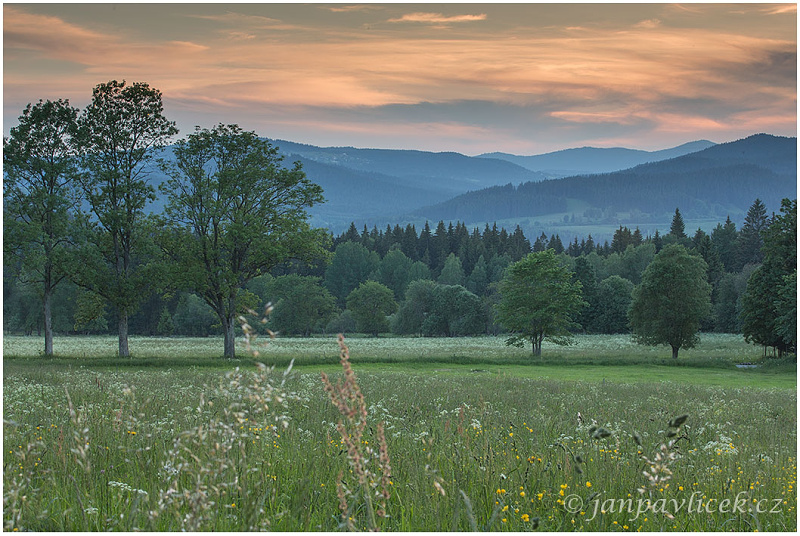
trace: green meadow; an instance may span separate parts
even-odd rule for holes
[[[340,529],[422,531],[796,531],[797,509],[796,366],[762,358],[762,351],[731,335],[703,335],[701,344],[672,361],[667,349],[636,346],[625,336],[584,336],[571,347],[544,346],[542,358],[531,358],[529,348],[506,347],[502,338],[423,339],[418,338],[346,338],[354,377],[344,374],[335,338],[279,339],[260,345],[257,361],[240,347],[240,360],[221,359],[221,339],[131,338],[132,359],[116,358],[114,337],[56,338],[55,358],[40,358],[40,339],[8,336],[3,341],[4,530],[75,531],[116,530],[331,531]],[[331,402],[330,392],[347,395],[338,408]],[[736,363],[758,362],[758,368],[739,369]],[[327,392],[320,373],[331,377]]]

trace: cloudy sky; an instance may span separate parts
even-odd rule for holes
[[[163,92],[166,114],[185,132],[219,123],[237,123],[264,136],[320,145],[417,149],[475,154],[491,151],[536,154],[576,146],[622,146],[654,150],[698,139],[726,142],[760,132],[796,137],[797,41],[795,4],[311,4],[4,4],[4,134],[8,133],[27,102],[68,97],[74,106],[85,106],[95,85],[112,79],[147,82]]]

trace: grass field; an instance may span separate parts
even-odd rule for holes
[[[527,349],[506,348],[500,339],[347,339],[365,410],[362,418],[355,384],[343,384],[352,411],[344,417],[325,393],[319,372],[327,372],[334,383],[345,378],[337,364],[340,349],[333,339],[280,339],[261,349],[263,358],[282,367],[261,372],[246,357],[233,363],[220,359],[221,340],[132,339],[133,360],[114,358],[114,338],[56,339],[57,358],[39,358],[38,338],[4,337],[4,529],[9,530],[254,530],[327,531],[345,528],[420,531],[479,530],[706,531],[795,531],[797,515],[796,369],[787,364],[741,371],[734,363],[759,360],[761,351],[732,336],[703,336],[703,344],[672,363],[667,350],[633,346],[626,337],[582,337],[570,348],[546,347],[542,361],[532,360]],[[283,362],[296,356],[296,368],[284,375]],[[672,418],[689,415],[683,425],[669,427]]]

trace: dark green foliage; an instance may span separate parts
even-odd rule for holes
[[[764,255],[762,249],[764,242],[762,234],[766,229],[769,224],[765,205],[760,199],[756,199],[750,207],[745,218],[744,223],[739,233],[736,241],[737,257],[737,270],[748,264],[759,264],[763,261]]]
[[[215,316],[213,311],[203,299],[195,295],[186,293],[179,300],[173,317],[173,321],[176,335],[190,336],[195,337],[205,337],[218,330],[214,328],[215,321]]]
[[[722,262],[726,271],[731,272],[735,271],[738,264],[736,244],[738,234],[735,225],[728,216],[724,225],[718,223],[712,232],[711,237],[712,242],[719,253],[721,262]]]
[[[366,281],[348,295],[347,300],[347,307],[352,313],[357,325],[357,329],[361,332],[371,334],[376,337],[379,333],[389,331],[389,325],[387,316],[397,311],[397,304],[391,289],[375,281]]]
[[[393,249],[386,253],[379,266],[379,282],[393,290],[396,299],[401,299],[404,294],[409,282],[413,261],[408,257],[399,249]]]
[[[596,273],[593,266],[588,261],[584,255],[575,259],[575,265],[574,278],[581,283],[583,300],[586,302],[586,306],[582,309],[579,315],[576,319],[584,330],[589,331],[594,329],[594,318],[604,313],[598,302],[598,285]]]
[[[106,301],[102,296],[90,291],[83,291],[78,294],[76,301],[76,309],[74,315],[74,329],[76,332],[91,333],[105,332],[108,328],[108,323],[106,309]]]
[[[509,266],[504,279],[500,282],[499,289],[501,300],[496,306],[497,320],[512,334],[506,344],[521,346],[528,342],[532,344],[533,355],[541,355],[541,345],[544,338],[558,344],[569,344],[571,340],[571,330],[576,326],[574,321],[585,303],[581,298],[581,283],[572,281],[571,273],[560,265],[553,251],[548,250],[540,253],[531,253],[523,259]]]
[[[44,326],[41,295],[34,286],[22,282],[18,280],[14,280],[6,285],[3,302],[3,331],[17,332],[29,335],[35,333],[40,334]]]
[[[336,312],[335,299],[327,289],[321,285],[321,278],[315,277],[306,277],[295,274],[291,274],[274,278],[270,283],[266,292],[274,306],[274,311],[269,320],[269,325],[272,330],[285,335],[294,335],[309,336],[312,332],[321,331],[334,316]]]
[[[681,214],[678,208],[676,208],[675,212],[670,228],[669,236],[672,236],[679,240],[687,237],[685,230],[685,225]]]
[[[355,332],[357,327],[356,322],[351,311],[346,309],[337,315],[326,325],[325,330],[326,333],[337,334],[345,334]]]
[[[67,266],[70,256],[73,219],[71,212],[76,208],[79,201],[77,182],[78,174],[75,143],[78,111],[63,100],[40,102],[35,105],[28,104],[19,120],[19,124],[10,130],[10,136],[3,139],[4,255],[7,265],[11,259],[18,264],[21,278],[37,287],[44,335],[44,355],[53,355],[52,299],[56,288],[68,275]],[[28,331],[29,319],[21,322]],[[31,318],[30,312],[19,317]]]
[[[784,199],[781,208],[781,214],[775,216],[769,226],[763,233],[764,244],[763,248],[764,258],[763,264],[753,272],[747,284],[747,289],[742,299],[742,329],[746,340],[768,347],[776,348],[779,355],[795,349],[796,337],[791,326],[791,299],[792,285],[796,286],[797,254],[797,202]]]
[[[444,285],[424,280],[412,282],[406,293],[405,299],[392,321],[392,332],[399,334],[419,334],[427,336],[453,336],[476,335],[486,332],[487,320],[486,310],[480,298],[460,285]]]
[[[417,280],[409,284],[405,294],[405,299],[394,316],[392,322],[392,332],[398,334],[414,334],[421,335],[423,332],[423,323],[433,309],[434,295],[434,290],[438,285],[430,280]]]
[[[601,281],[598,287],[596,301],[598,314],[595,315],[590,326],[593,333],[615,334],[630,332],[628,313],[632,299],[632,295],[635,285],[628,280],[615,275]]]
[[[627,246],[620,259],[620,266],[618,275],[636,284],[640,282],[644,271],[654,258],[657,250],[653,244],[644,244],[636,246],[631,244]]]
[[[314,264],[326,257],[327,232],[309,227],[306,209],[323,200],[321,188],[309,181],[297,162],[292,168],[282,167],[278,150],[252,132],[245,132],[236,125],[219,125],[211,130],[199,129],[175,145],[175,162],[161,162],[163,171],[170,177],[161,187],[168,197],[166,215],[168,226],[161,235],[162,248],[172,261],[173,277],[179,286],[197,293],[214,310],[223,328],[225,357],[235,357],[234,333],[235,319],[240,312],[239,293],[246,283],[291,258]]]
[[[433,289],[432,304],[431,309],[422,324],[421,329],[422,333],[427,336],[445,336],[449,337],[480,334],[486,332],[486,315],[480,298],[460,285],[444,285],[438,284]]]
[[[797,270],[783,277],[783,284],[779,289],[776,298],[775,308],[776,318],[775,322],[776,332],[781,338],[787,347],[796,351],[797,345]]]
[[[692,348],[699,340],[697,333],[700,327],[700,322],[709,314],[711,305],[710,299],[711,288],[706,279],[707,266],[701,257],[689,253],[683,246],[675,244],[666,247],[656,255],[653,261],[644,272],[641,284],[634,289],[629,317],[636,342],[648,345],[670,345],[673,358],[677,358],[679,348]]]
[[[714,328],[716,332],[733,333],[741,333],[741,318],[740,320],[741,298],[747,287],[747,281],[756,267],[751,264],[741,272],[724,274],[720,280],[715,291],[714,312]]]
[[[464,268],[463,270],[461,259],[454,254],[452,252],[447,258],[437,282],[443,285],[462,285],[465,283],[465,279]]]
[[[173,335],[175,331],[175,327],[173,322],[172,317],[166,305],[162,310],[160,315],[159,320],[156,331],[158,335],[165,336],[169,336]]]
[[[346,242],[337,246],[332,259],[325,272],[325,285],[334,296],[339,300],[340,304],[344,304],[346,297],[361,283],[367,280],[380,266],[380,259],[377,253],[370,251],[360,243]]]
[[[480,255],[471,273],[466,282],[466,288],[471,292],[479,296],[483,295],[485,292],[489,283],[488,267],[483,255]]]

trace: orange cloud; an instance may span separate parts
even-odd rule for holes
[[[671,24],[671,17],[697,17],[670,5],[611,27],[578,19],[574,25],[550,26],[535,31],[522,27],[496,29],[494,13],[458,15],[422,12],[399,14],[393,21],[419,24],[387,27],[385,14],[373,14],[378,21],[368,30],[361,15],[356,26],[301,26],[271,17],[228,12],[215,15],[185,14],[184,19],[199,18],[213,23],[210,32],[166,35],[161,39],[137,39],[133,28],[117,32],[68,22],[57,17],[28,13],[19,5],[5,5],[4,10],[5,101],[29,102],[54,83],[51,71],[31,69],[38,59],[46,67],[56,60],[72,69],[70,76],[60,76],[53,96],[75,98],[74,90],[87,101],[94,84],[110,79],[144,80],[163,91],[166,99],[183,109],[251,110],[268,109],[315,109],[358,110],[362,119],[328,127],[366,129],[368,110],[393,105],[438,104],[477,101],[524,107],[557,126],[651,124],[667,133],[692,128],[721,131],[741,121],[759,131],[771,130],[757,125],[790,125],[796,118],[796,39],[788,34],[738,31],[720,24],[707,28]],[[398,135],[417,128],[462,140],[488,133],[483,128],[459,130],[457,120],[405,124]],[[487,22],[443,37],[435,28],[474,20]],[[774,18],[753,8],[752,16]]]

